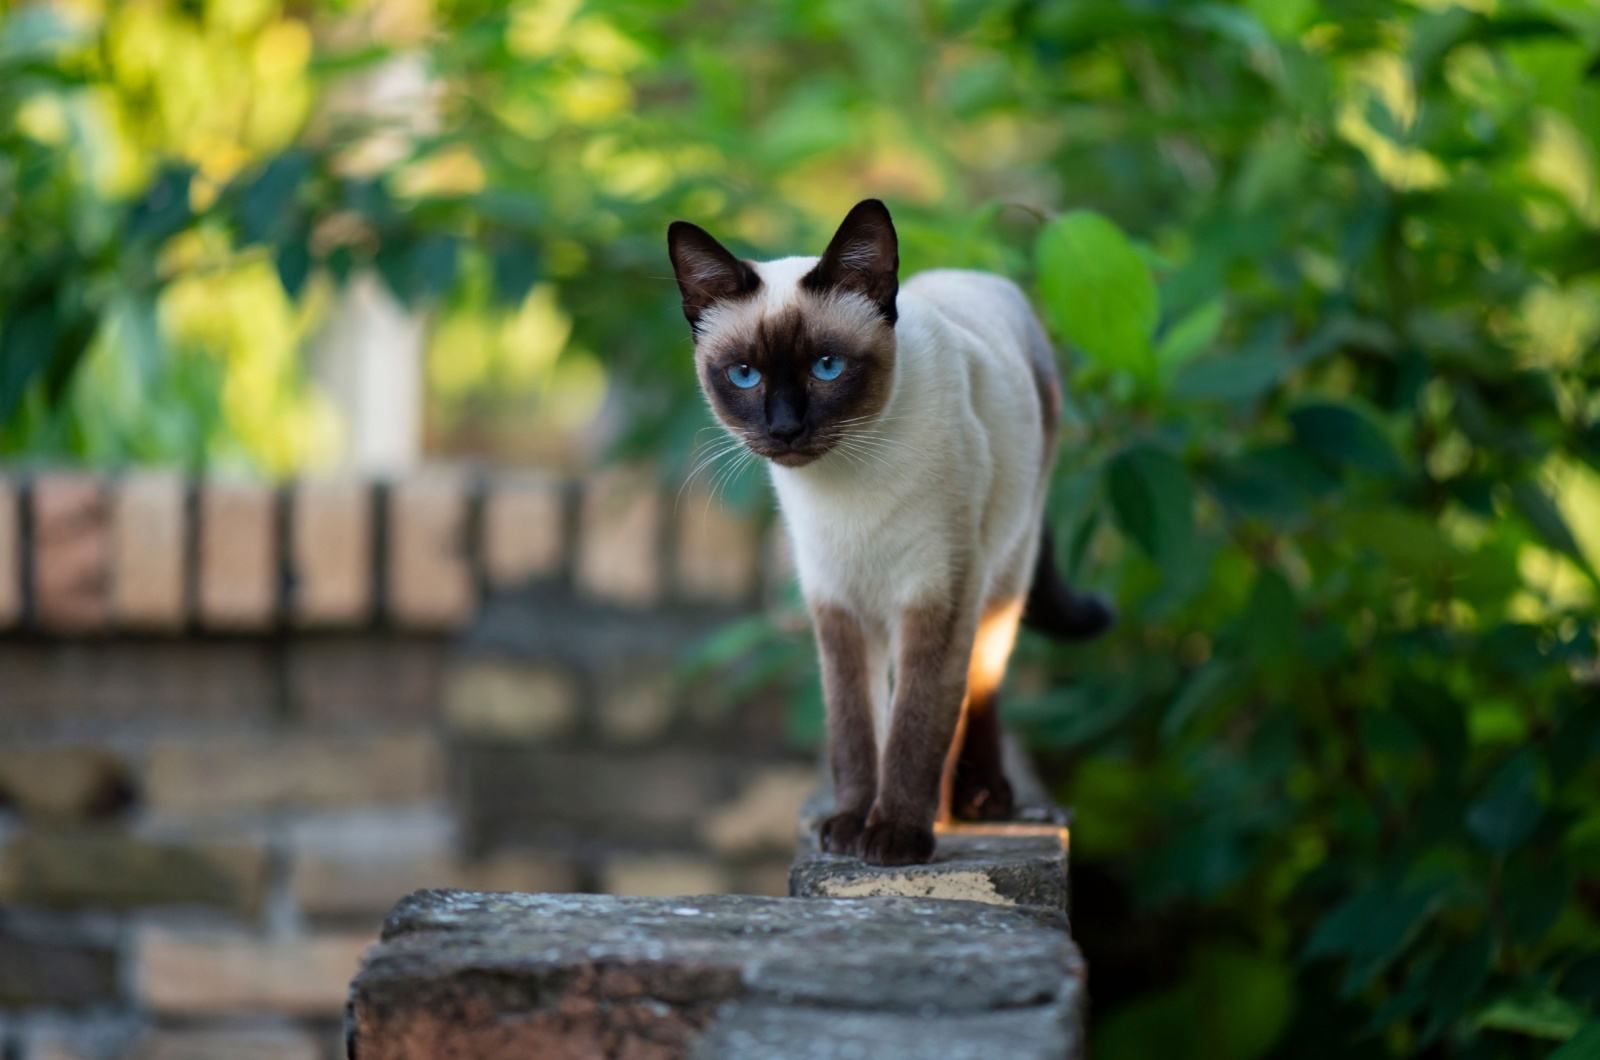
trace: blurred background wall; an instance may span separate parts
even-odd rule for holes
[[[210,1009],[148,993],[156,970],[201,989],[234,975],[336,980],[388,897],[434,876],[480,885],[771,889],[782,855],[776,836],[728,847],[710,822],[783,816],[820,727],[814,666],[775,552],[761,472],[719,445],[696,388],[662,233],[684,216],[757,258],[818,250],[851,203],[876,194],[893,208],[905,271],[946,264],[999,270],[1028,286],[1057,339],[1071,402],[1050,518],[1074,581],[1115,595],[1123,622],[1087,649],[1022,641],[1005,708],[1080,819],[1074,834],[1076,930],[1094,970],[1094,1049],[1099,1057],[1589,1057],[1600,1043],[1600,716],[1595,620],[1600,543],[1600,12],[1590,0],[783,0],[759,3],[664,0],[15,0],[0,6],[0,789],[0,1042],[33,1060],[76,1028],[107,1056],[154,1027],[156,1056],[308,1056],[327,1046],[330,1008],[246,991]],[[205,1038],[243,1013],[257,1039]]]

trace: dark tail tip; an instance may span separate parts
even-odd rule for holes
[[[1023,612],[1023,623],[1053,639],[1075,641],[1092,639],[1102,634],[1112,626],[1116,618],[1115,607],[1104,597],[1097,594],[1076,594],[1062,579],[1055,565],[1052,538],[1046,526],[1042,531],[1042,537],[1034,574]]]

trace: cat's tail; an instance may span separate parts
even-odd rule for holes
[[[1056,640],[1088,640],[1103,634],[1115,621],[1115,610],[1108,600],[1097,594],[1077,594],[1068,586],[1056,567],[1052,537],[1048,527],[1044,525],[1038,555],[1022,618],[1025,625]]]

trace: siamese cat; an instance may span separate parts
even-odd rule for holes
[[[679,220],[668,228],[669,251],[693,336],[698,377],[715,415],[735,438],[768,462],[817,640],[826,706],[837,811],[820,826],[821,847],[883,866],[924,862],[932,857],[942,801],[957,819],[999,819],[1012,815],[1013,793],[1003,773],[996,698],[1021,620],[1061,638],[1092,638],[1112,622],[1111,609],[1098,598],[1074,595],[1057,576],[1042,510],[1054,460],[1062,398],[1051,347],[1023,292],[1008,280],[981,272],[937,270],[899,282],[897,235],[885,204],[869,199],[852,208],[821,258],[795,257],[760,263],[739,259],[698,226]]]

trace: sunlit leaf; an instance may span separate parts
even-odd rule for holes
[[[1117,226],[1102,216],[1089,211],[1075,211],[1054,220],[1040,232],[1035,248],[1040,290],[1048,313],[1058,330],[1085,353],[1108,366],[1147,380],[1153,379],[1156,365],[1151,336],[1158,316],[1157,291],[1147,266]]]

